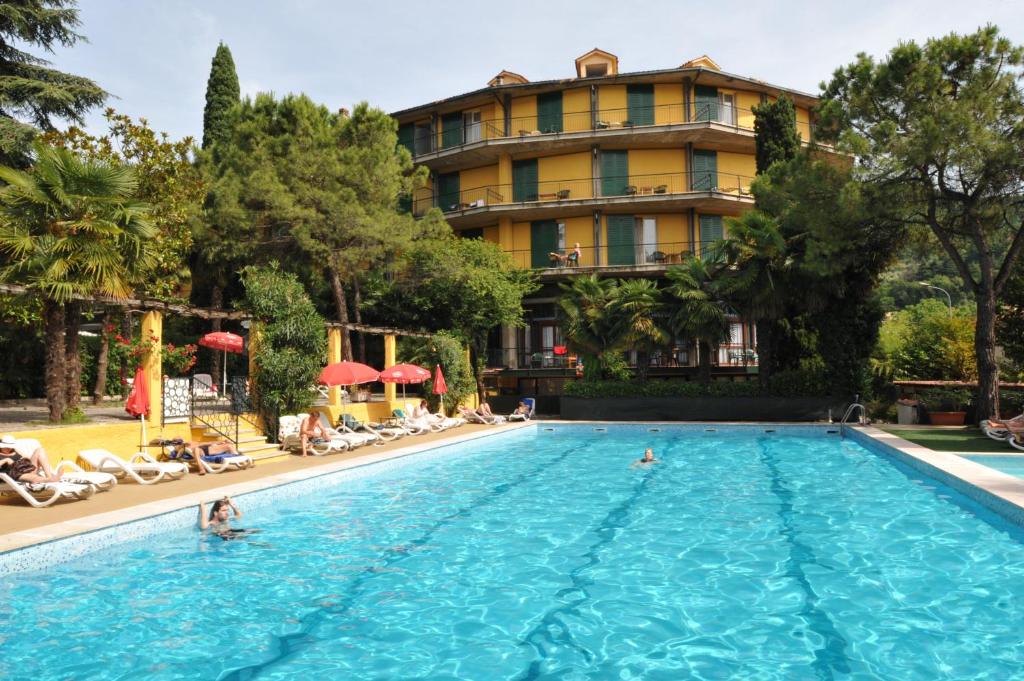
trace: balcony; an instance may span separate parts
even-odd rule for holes
[[[560,374],[575,373],[577,357],[574,353],[568,352],[563,345],[540,348],[506,347],[490,349],[487,354],[487,368]],[[697,352],[695,344],[683,341],[662,350],[652,353],[649,359],[649,369],[696,369]],[[756,351],[744,343],[721,343],[713,349],[712,366],[724,369],[744,369],[758,366]],[[625,352],[624,356],[629,367],[637,368],[637,352]]]
[[[676,147],[692,142],[738,153],[754,153],[753,111],[731,106],[704,104],[692,106],[688,116],[684,104],[668,104],[649,107],[590,110],[563,113],[560,120],[542,121],[535,115],[522,117],[500,118],[473,122],[445,130],[423,129],[414,132],[410,148],[415,162],[428,165],[437,173],[495,163],[502,153],[528,153],[532,151],[550,153],[566,153],[589,150],[593,144],[636,144],[645,148]]]
[[[586,214],[597,208],[605,210],[620,205],[624,211],[664,212],[693,207],[702,211],[721,214],[734,214],[754,203],[749,189],[754,177],[722,172],[693,172],[639,175],[617,178],[582,178],[539,182],[535,186],[489,185],[442,194],[435,192],[417,197],[413,203],[413,215],[420,216],[433,207],[440,207],[450,224],[458,228],[493,225],[499,216],[510,215],[518,222]]]
[[[634,242],[610,246],[581,246],[577,257],[572,245],[549,252],[535,251],[531,248],[506,250],[518,266],[533,270],[540,281],[555,281],[578,275],[596,273],[607,276],[660,276],[670,266],[681,264],[688,257],[710,257],[715,240],[699,241],[693,244],[687,241],[662,241],[645,243],[638,237]]]

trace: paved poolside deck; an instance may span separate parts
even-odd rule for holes
[[[348,452],[321,457],[292,455],[287,459],[261,463],[251,469],[201,476],[191,473],[181,480],[161,482],[153,485],[140,485],[130,481],[120,483],[111,491],[99,493],[85,501],[61,501],[44,508],[33,508],[18,496],[0,499],[0,552],[195,505],[202,501],[210,502],[228,494],[234,496],[257,490],[433,448],[439,445],[456,443],[486,435],[521,428],[528,424],[517,423],[497,426],[466,424],[454,430],[407,437],[379,446],[367,446]]]

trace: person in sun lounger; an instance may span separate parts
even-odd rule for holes
[[[329,440],[330,436],[321,424],[319,418],[319,414],[311,411],[303,421],[300,427],[301,457],[308,456],[308,446],[311,440]]]
[[[204,502],[199,502],[199,510],[200,528],[227,540],[235,538],[240,534],[251,533],[255,531],[232,527],[231,521],[240,519],[243,515],[228,495],[214,502],[207,517]]]
[[[634,466],[642,466],[661,462],[654,457],[653,448],[647,448],[644,452],[643,456],[632,464]]]
[[[37,447],[29,456],[25,456],[17,451],[17,441],[13,436],[5,435],[0,441],[0,471],[16,481],[35,483],[50,482],[57,482],[61,480],[62,476],[51,469],[48,460],[42,447]],[[43,474],[38,473],[42,470]]]

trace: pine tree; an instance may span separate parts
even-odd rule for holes
[[[755,133],[756,173],[760,174],[766,171],[774,162],[793,159],[800,148],[800,137],[796,127],[795,109],[791,100],[783,95],[773,102],[767,102],[752,109],[755,115]]]
[[[84,37],[74,31],[80,24],[74,0],[22,0],[18,3],[4,2],[0,8],[0,165],[25,166],[32,141],[38,129],[51,130],[53,118],[81,123],[84,112],[103,103],[108,94],[91,80],[49,68],[49,61],[20,50],[15,44],[35,45],[51,53],[55,44],[70,48]]]
[[[238,104],[240,99],[240,89],[235,66],[230,50],[226,45],[220,43],[213,58],[207,86],[204,114],[202,148],[206,149],[216,142],[223,140],[229,133],[228,113],[232,107]]]

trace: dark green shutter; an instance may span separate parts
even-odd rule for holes
[[[463,144],[463,116],[461,112],[442,115],[442,148],[447,148]]]
[[[628,121],[634,125],[653,125],[655,121],[654,112],[654,86],[650,84],[641,84],[637,85],[627,85]]]
[[[717,121],[719,118],[719,101],[717,88],[706,86],[695,86],[694,103],[695,101],[695,120],[700,121]]]
[[[534,201],[538,200],[538,163],[536,159],[513,161],[513,202]]]
[[[414,142],[415,128],[414,124],[410,123],[399,125],[398,132],[398,141],[401,146],[403,146],[409,150],[410,154],[415,154]]]
[[[438,201],[438,207],[447,212],[458,208],[460,201],[460,179],[458,171],[453,173],[441,174],[437,176],[436,181]]]
[[[403,193],[399,195],[398,202],[398,209],[400,213],[411,213],[413,209],[413,204],[412,195],[407,193]]]
[[[607,215],[607,224],[608,265],[635,265],[635,247],[634,243],[635,221],[634,215]]]
[[[628,151],[623,150],[619,151],[601,151],[602,196],[620,196],[626,194],[626,187],[629,183],[628,158]]]
[[[700,229],[700,246],[699,253],[703,258],[714,242],[719,241],[723,238],[723,220],[721,216],[717,215],[700,215],[699,219]]]
[[[555,133],[563,131],[563,111],[562,92],[545,93],[537,96],[537,106],[538,130],[542,133]]]
[[[710,191],[717,188],[717,152],[705,150],[694,150],[693,155],[693,185],[692,189],[695,191]]]
[[[550,253],[558,251],[558,223],[549,219],[544,221],[535,221],[531,223],[531,267],[536,268],[547,267],[551,264]]]

